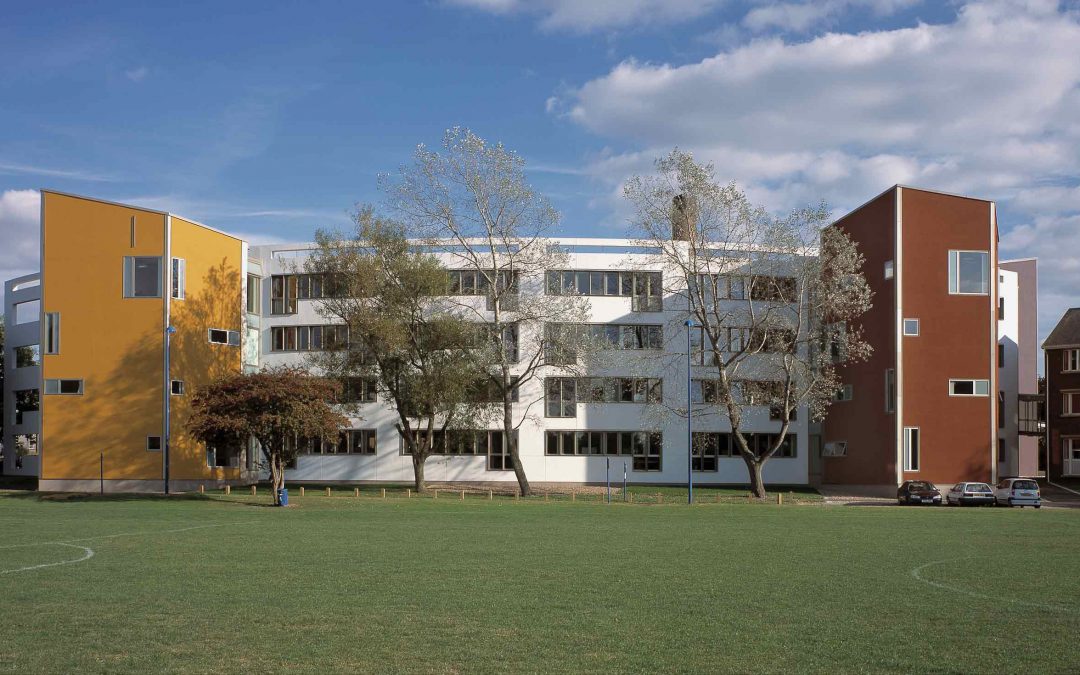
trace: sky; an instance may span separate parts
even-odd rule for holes
[[[824,200],[838,216],[898,183],[991,199],[998,202],[1002,257],[1039,257],[1041,340],[1080,292],[1080,0],[980,0],[948,2],[909,0],[430,0],[392,2],[8,3],[0,12],[0,279],[37,269],[40,186],[169,211],[242,235],[254,243],[309,240],[316,228],[345,226],[354,203],[381,201],[376,177],[408,162],[417,144],[438,145],[445,129],[462,125],[523,155],[529,181],[561,210],[565,236],[625,237],[629,229],[620,185],[676,146],[714,164],[721,180],[737,182],[753,200],[778,213]]]

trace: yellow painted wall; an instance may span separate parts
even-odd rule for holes
[[[188,436],[184,429],[191,398],[197,388],[225,375],[241,372],[242,347],[208,343],[208,328],[216,328],[240,331],[244,299],[242,291],[242,241],[173,216],[171,257],[182,258],[186,261],[185,300],[172,299],[170,305],[170,322],[177,330],[172,339],[170,378],[184,380],[185,395],[171,397],[171,430],[170,475],[175,479],[239,479],[241,469],[207,467],[205,447]]]
[[[132,255],[164,256],[165,220],[164,214],[43,191],[42,310],[61,314],[60,354],[42,356],[43,378],[72,378],[85,380],[83,396],[42,396],[41,479],[96,479],[99,475],[99,452],[105,452],[105,479],[161,479],[162,453],[146,451],[146,437],[162,434],[163,299],[124,299],[123,294],[123,257]],[[131,217],[136,219],[135,247],[131,247]]]

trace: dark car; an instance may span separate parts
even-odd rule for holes
[[[932,484],[926,481],[914,480],[909,480],[902,483],[897,492],[898,504],[921,504],[940,505],[942,502],[942,497],[940,491]]]

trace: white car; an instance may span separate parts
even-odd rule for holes
[[[996,501],[994,491],[988,484],[979,482],[960,482],[951,487],[946,496],[946,504],[963,506],[968,504],[979,505],[986,504],[993,505]]]
[[[1041,497],[1038,484],[1035,480],[1028,478],[1009,478],[1001,481],[996,487],[994,492],[996,505],[1019,506],[1033,506],[1037,509],[1041,507]]]

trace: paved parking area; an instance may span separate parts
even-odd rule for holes
[[[879,506],[898,505],[894,496],[885,496],[883,487],[865,488],[842,486],[821,486],[820,490],[824,497],[825,505],[854,506]],[[1040,489],[1044,506],[1051,508],[1061,508],[1080,509],[1080,494],[1069,489],[1047,483],[1044,479],[1039,479]],[[938,486],[943,495],[948,490],[948,486]]]

